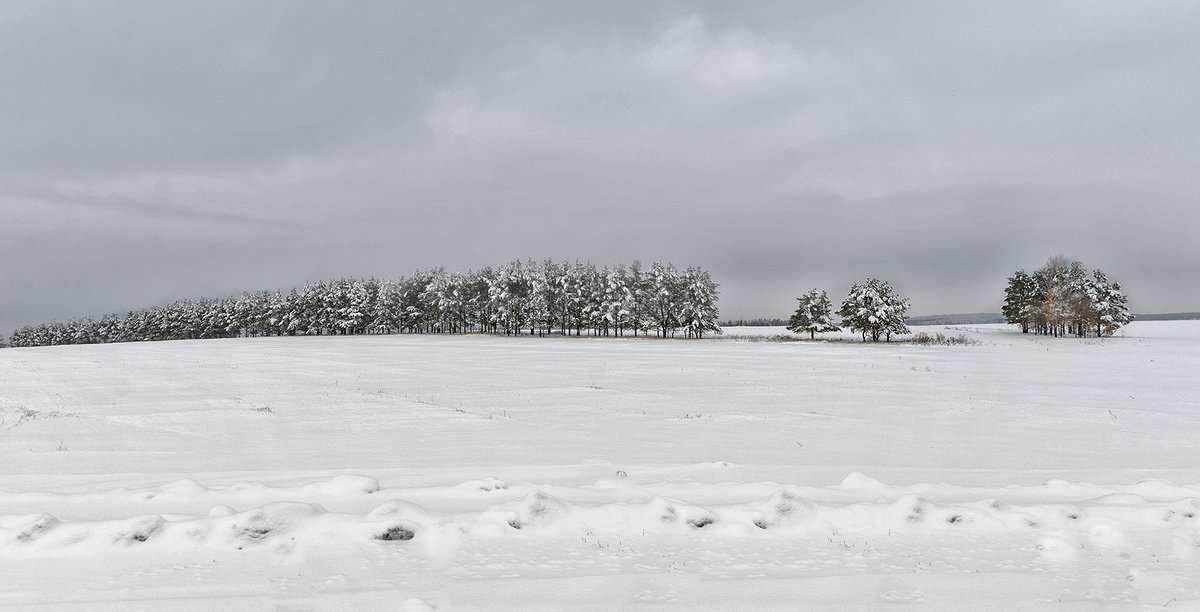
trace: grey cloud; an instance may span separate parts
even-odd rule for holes
[[[708,267],[723,286],[722,313],[735,317],[785,314],[797,293],[818,285],[836,295],[865,275],[885,277],[911,296],[919,313],[994,310],[1003,276],[1060,252],[1083,259],[1131,287],[1135,311],[1195,310],[1200,297],[1185,281],[1200,274],[1200,254],[1187,228],[1197,226],[1200,83],[1195,65],[1200,7],[1192,3],[929,4],[925,5],[643,2],[395,3],[61,3],[0,5],[0,212],[7,238],[0,246],[0,332],[24,323],[180,297],[278,287],[336,275],[398,275],[422,266],[477,267],[516,257],[582,258],[600,263],[662,259]]]

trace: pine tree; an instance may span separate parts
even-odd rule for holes
[[[560,312],[562,308],[559,278],[561,274],[560,267],[548,258],[539,264],[529,261],[528,267],[531,285],[530,298],[530,326],[536,328],[538,336],[542,336],[551,332],[555,323],[560,319]]]
[[[660,337],[666,337],[678,328],[678,318],[680,297],[679,284],[679,275],[674,265],[656,262],[652,265],[649,275],[651,290],[649,297],[649,302],[651,317],[659,331]]]
[[[647,302],[648,282],[643,270],[640,260],[635,260],[629,267],[628,274],[629,302],[627,308],[629,312],[629,326],[633,330],[635,337],[648,328],[647,322],[648,316]]]
[[[719,320],[719,312],[716,305],[718,285],[712,281],[708,272],[696,267],[688,267],[681,280],[682,298],[680,306],[681,316],[680,322],[690,337],[702,338],[705,331],[720,333]]]
[[[1128,312],[1126,304],[1127,300],[1118,283],[1110,283],[1104,273],[1096,269],[1093,273],[1093,279],[1087,284],[1087,293],[1092,305],[1096,335],[1100,336],[1113,334],[1117,329],[1133,320],[1133,316]]]
[[[810,332],[810,339],[815,339],[815,333],[839,331],[840,327],[832,321],[832,305],[825,291],[819,292],[815,288],[803,296],[797,298],[799,303],[797,309],[789,319],[787,329],[795,333]]]
[[[99,322],[98,333],[100,337],[99,342],[106,343],[118,342],[120,340],[122,323],[121,318],[116,313],[109,313],[102,316]]]
[[[1013,276],[1008,279],[1008,286],[1005,292],[1005,301],[1002,311],[1007,323],[1018,324],[1022,325],[1022,333],[1028,333],[1035,322],[1035,315],[1041,299],[1041,293],[1038,289],[1037,282],[1023,270],[1018,270]]]
[[[910,333],[904,321],[909,304],[908,300],[897,295],[888,283],[874,278],[869,278],[863,285],[855,284],[839,310],[843,325],[861,333],[865,342],[868,333],[876,343],[881,337],[890,342],[891,335]]]

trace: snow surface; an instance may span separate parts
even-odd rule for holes
[[[974,338],[973,345],[861,344],[853,334],[828,334],[818,342],[761,342],[784,329],[740,328],[712,340],[417,336],[274,338],[0,350],[0,608],[90,610],[235,609],[531,610],[696,609],[1200,609],[1200,322],[1134,322],[1116,338],[1076,340],[1024,336],[1005,326],[915,327],[912,331]]]

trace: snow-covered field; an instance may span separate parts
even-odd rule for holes
[[[85,610],[240,609],[316,610],[915,609],[1199,609],[1200,590],[1200,322],[1146,322],[1105,340],[1034,338],[1001,326],[914,329],[977,340],[968,346],[751,341],[783,330],[728,330],[725,339],[689,341],[461,336],[313,337],[10,349],[0,351],[0,607]]]

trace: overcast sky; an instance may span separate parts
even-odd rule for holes
[[[816,286],[840,301],[852,282],[879,276],[913,299],[911,314],[999,311],[1006,276],[1062,252],[1124,284],[1135,312],[1200,311],[1200,2],[564,2],[60,2],[15,0],[0,5],[0,335],[28,323],[134,309],[188,297],[218,297],[345,276],[395,278],[432,265],[460,271],[527,257],[590,260],[598,265],[661,260],[707,268],[721,287],[721,317],[787,316],[797,296]]]

